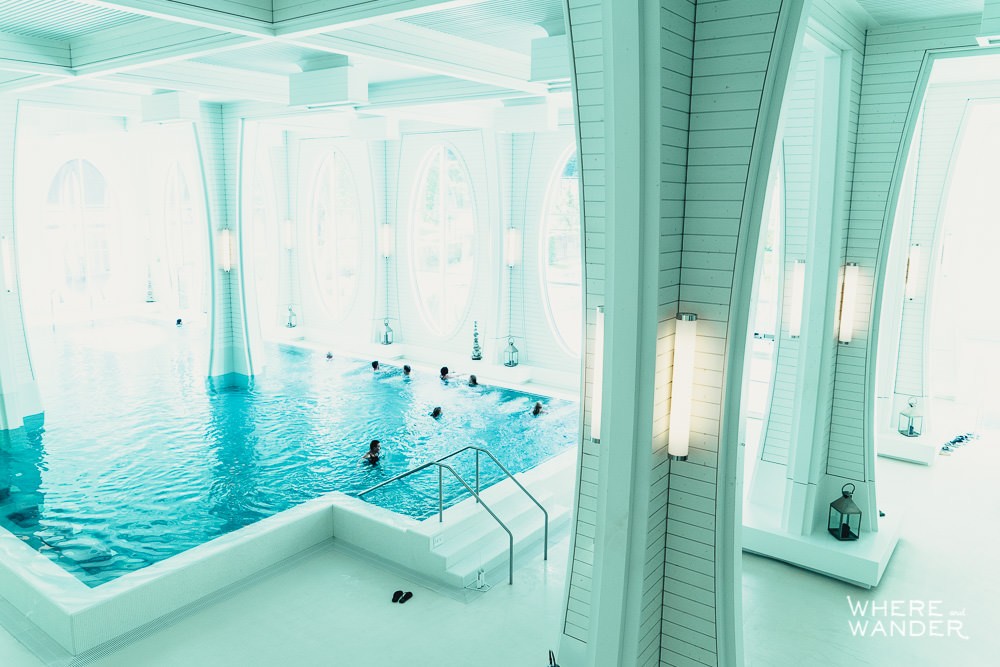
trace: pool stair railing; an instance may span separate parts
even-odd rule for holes
[[[513,585],[514,554],[514,535],[510,528],[483,499],[480,490],[480,455],[485,454],[521,491],[529,499],[541,510],[544,518],[543,559],[548,561],[549,512],[530,491],[487,449],[468,444],[437,459],[422,464],[371,487],[359,493],[357,497],[362,498],[367,494],[387,485],[431,467],[436,467],[438,471],[438,510],[439,524],[444,522],[444,503],[443,486],[444,474],[446,470],[465,487],[478,504],[484,508],[508,535],[508,583]],[[445,462],[469,450],[475,451],[475,489],[450,465]]]

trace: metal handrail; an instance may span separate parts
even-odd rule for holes
[[[508,561],[509,577],[509,584],[513,585],[513,570],[514,548],[513,534],[506,525],[489,507],[458,473],[450,466],[444,463],[434,461],[433,465],[437,465],[439,470],[439,512],[443,515],[442,474],[442,469],[448,469],[453,475],[477,500],[482,506],[495,520],[508,535],[509,545],[509,557]]]
[[[480,474],[479,453],[483,452],[494,462],[509,479],[513,481],[528,498],[543,512],[544,520],[544,533],[543,554],[546,561],[548,552],[549,518],[548,512],[542,505],[489,450],[473,445],[468,445],[446,455],[388,479],[359,493],[359,498],[370,492],[434,465],[438,465],[450,458],[470,449],[476,451],[476,466],[475,491],[468,486],[461,477],[458,477],[475,498],[478,504],[482,504],[479,494],[480,486]],[[443,522],[443,501],[441,490],[440,467],[439,469],[439,522]]]

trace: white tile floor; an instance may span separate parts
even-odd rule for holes
[[[879,459],[880,503],[887,512],[906,507],[908,517],[901,541],[879,588],[868,591],[764,558],[747,555],[744,560],[744,599],[745,647],[748,667],[923,667],[992,665],[1000,652],[1000,574],[996,571],[1000,549],[1000,438],[990,437],[973,442],[930,468]],[[488,593],[465,603],[401,579],[397,574],[334,548],[325,548],[229,597],[201,610],[93,664],[103,667],[209,667],[403,665],[526,667],[543,665],[558,628],[568,539],[554,545],[547,566],[537,557],[516,572],[516,586],[499,583]],[[847,595],[864,600],[940,600],[944,612],[965,610],[963,632],[971,639],[851,637]],[[0,667],[43,667],[39,661],[0,629]],[[415,597],[405,605],[392,604],[389,597],[397,587],[414,591]]]

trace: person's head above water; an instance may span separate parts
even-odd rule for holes
[[[376,439],[371,441],[370,446],[370,452],[377,453],[380,451],[380,441]]]
[[[536,402],[533,407],[531,413],[532,411],[532,415],[536,416],[542,412],[543,411],[543,407],[541,403],[542,402]]]
[[[440,370],[440,375],[442,379],[446,378],[449,374],[449,369],[447,366],[443,366]]]
[[[410,375],[412,369],[411,369],[410,365],[404,363],[403,370],[404,375]]]
[[[436,408],[435,406],[429,415],[436,419],[440,417],[443,413],[442,408],[439,406],[436,406]]]
[[[477,386],[478,382],[477,378],[475,374],[471,374],[469,378],[469,386]]]
[[[379,370],[379,361],[375,360],[371,362],[371,366],[374,372],[375,371]]]

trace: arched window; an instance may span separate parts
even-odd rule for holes
[[[546,196],[542,225],[540,263],[544,297],[548,318],[557,338],[567,351],[575,356],[579,356],[582,333],[582,295],[581,220],[579,200],[579,172],[576,152],[572,152],[560,165],[550,182]]]
[[[356,298],[361,258],[361,218],[359,198],[354,179],[342,153],[335,151],[322,162],[313,189],[311,220],[313,236],[313,266],[319,290],[330,314],[337,319],[345,317]]]
[[[69,295],[74,294],[87,301],[103,301],[110,284],[112,268],[111,249],[112,242],[109,213],[110,207],[107,182],[103,175],[90,161],[75,158],[63,164],[56,173],[50,185],[47,200],[51,213],[46,230],[48,247],[58,255],[64,271],[64,283],[59,286],[53,285],[63,300],[71,300]]]
[[[462,322],[470,304],[473,283],[475,210],[470,176],[466,167],[453,150],[442,144],[429,151],[419,169],[412,216],[412,239],[411,246],[413,274],[421,312],[431,330],[442,336],[450,335]]]
[[[190,190],[180,164],[175,164],[168,173],[166,184],[164,219],[166,227],[168,274],[171,290],[175,294],[178,308],[182,311],[207,312],[207,296],[205,279],[204,238],[206,232],[199,225]]]

